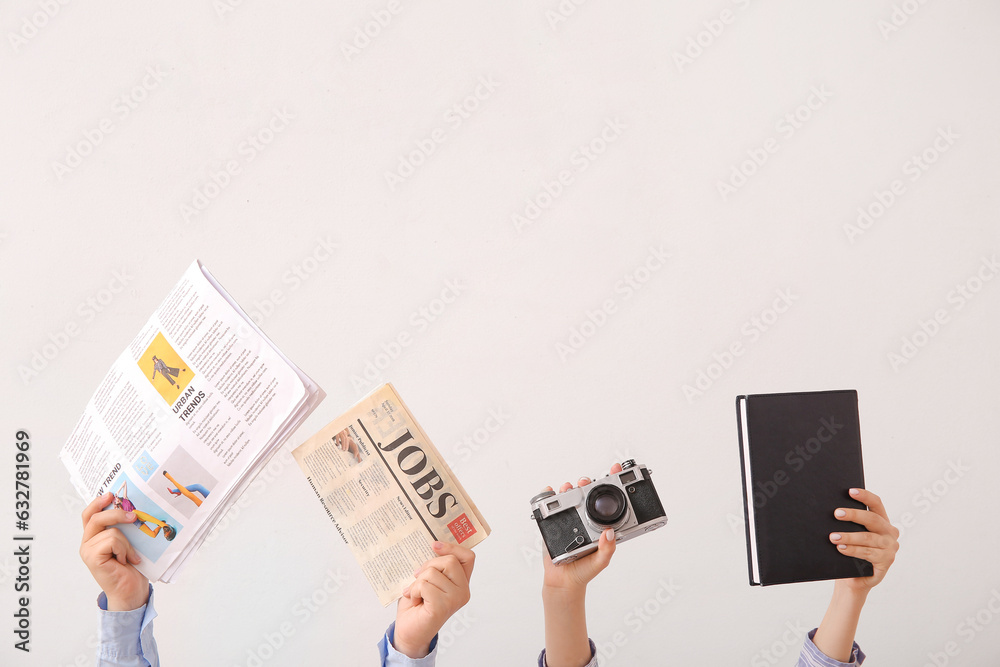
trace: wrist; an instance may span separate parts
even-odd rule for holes
[[[391,643],[396,651],[412,659],[418,659],[426,657],[430,652],[431,638],[425,641],[419,638],[414,638],[402,636],[398,632],[394,632]]]
[[[106,594],[107,602],[107,611],[132,611],[140,608],[147,604],[149,596],[149,589],[147,584],[146,590],[141,593],[129,596],[122,596]]]
[[[867,597],[871,589],[852,586],[849,579],[838,579],[835,583],[832,602],[840,603],[841,605],[860,608],[865,604]]]
[[[543,585],[542,596],[543,602],[546,606],[551,605],[565,606],[578,605],[584,605],[586,593],[586,585],[556,586]]]

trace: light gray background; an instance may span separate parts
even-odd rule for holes
[[[805,629],[819,623],[833,586],[827,582],[752,590],[747,584],[733,399],[737,393],[842,388],[859,390],[867,484],[883,497],[895,523],[910,513],[897,563],[868,601],[857,637],[875,665],[922,665],[955,640],[954,665],[992,665],[1000,654],[1000,621],[986,606],[997,592],[997,334],[1000,281],[974,282],[984,260],[997,252],[999,6],[992,2],[670,3],[563,2],[567,21],[550,22],[560,3],[399,2],[387,25],[349,59],[343,49],[388,3],[242,2],[86,5],[15,1],[1,8],[0,278],[2,305],[2,540],[12,545],[13,433],[29,428],[33,444],[32,654],[12,649],[12,558],[0,555],[3,664],[91,664],[97,588],[78,556],[80,508],[56,455],[104,372],[194,258],[200,258],[247,309],[260,311],[275,290],[284,300],[262,321],[265,332],[330,394],[287,445],[298,444],[363,394],[351,381],[402,331],[414,341],[384,368],[490,521],[495,534],[479,547],[471,602],[443,632],[440,665],[531,664],[543,642],[537,533],[526,502],[541,486],[600,472],[625,454],[651,465],[670,520],[666,528],[622,547],[588,596],[591,635],[604,646],[620,630],[627,641],[608,664],[791,665]],[[394,612],[381,607],[286,452],[175,585],[157,587],[157,633],[164,664],[245,665],[283,622],[295,631],[263,665],[375,664],[375,644]],[[615,118],[625,128],[519,233],[512,220]],[[779,147],[737,192],[723,199],[717,184],[771,138]],[[405,182],[392,189],[384,176],[439,127],[445,139]],[[864,233],[851,239],[845,228],[898,178],[906,190]],[[562,359],[558,348],[609,298],[617,308],[576,353]],[[18,370],[71,323],[80,329],[35,378],[23,381]],[[671,256],[630,299],[614,289],[645,262],[651,245]],[[232,159],[241,171],[188,221],[181,210]],[[459,281],[461,294],[422,332],[411,318],[440,295],[447,281]],[[948,318],[904,365],[889,362],[940,308]],[[916,182],[903,169],[949,128],[953,140]],[[746,334],[782,289],[792,291],[794,304],[754,340]],[[103,121],[113,129],[67,174],[56,166]],[[444,115],[476,91],[481,77],[496,83],[457,128]],[[240,145],[273,121],[281,130],[251,162]],[[475,451],[458,447],[486,424],[492,409],[505,420]],[[710,370],[717,378],[689,402],[682,388]],[[990,623],[970,637],[958,626],[983,610]],[[969,281],[981,290],[959,310],[953,290]],[[790,138],[777,124],[796,111],[808,118]],[[709,368],[736,341],[745,349],[727,368]],[[346,578],[333,594],[317,593],[338,568]],[[325,261],[310,261],[323,239],[338,247]],[[128,276],[125,291],[104,293],[117,271]],[[101,313],[85,320],[87,298],[105,298]],[[698,39],[705,44],[689,64],[676,61]],[[324,602],[305,618],[300,601],[313,595]],[[303,265],[314,271],[300,284],[286,276]],[[814,87],[830,95],[806,111]],[[136,106],[123,118],[121,95]]]

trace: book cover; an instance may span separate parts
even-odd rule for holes
[[[857,394],[855,390],[739,395],[736,401],[744,497],[750,585],[764,585],[843,578],[871,576],[874,568],[867,561],[842,555],[829,539],[829,533],[865,531],[865,526],[837,520],[833,513],[837,507],[867,508],[849,496],[849,488],[864,488],[864,481]]]

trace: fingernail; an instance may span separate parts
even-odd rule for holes
[[[852,496],[855,496],[859,494],[860,492],[860,490],[855,488],[853,488],[849,491]]]
[[[831,540],[834,541],[838,541],[841,539],[841,535],[836,533],[834,533],[830,535]]]
[[[137,563],[142,561],[142,555],[137,552],[135,552],[134,557]]]
[[[835,511],[835,516],[839,518],[842,518],[846,516],[846,511],[842,509],[839,509]]]
[[[444,544],[443,543],[439,541],[434,541],[436,542],[433,542],[432,546],[434,550],[440,550],[444,548]]]
[[[606,541],[610,542],[614,542],[614,533],[613,529],[609,529],[604,530],[603,535]]]
[[[839,546],[838,544],[838,549],[842,550],[846,550],[847,546],[848,545],[841,544]]]
[[[129,521],[133,521],[136,517],[135,513],[130,511],[126,513],[125,518]]]
[[[421,569],[422,568],[418,568],[415,570],[414,571],[412,576],[415,578],[420,573]]]
[[[408,586],[402,591],[402,595],[404,596],[408,596],[410,588],[410,586]]]

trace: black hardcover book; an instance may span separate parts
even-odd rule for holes
[[[832,515],[837,507],[867,509],[864,504],[850,497],[849,488],[864,488],[857,391],[852,390],[737,396],[736,402],[743,483],[749,575],[751,586],[869,576],[873,574],[872,565],[867,561],[842,555],[829,539],[829,533],[865,531],[865,526],[838,520]]]

